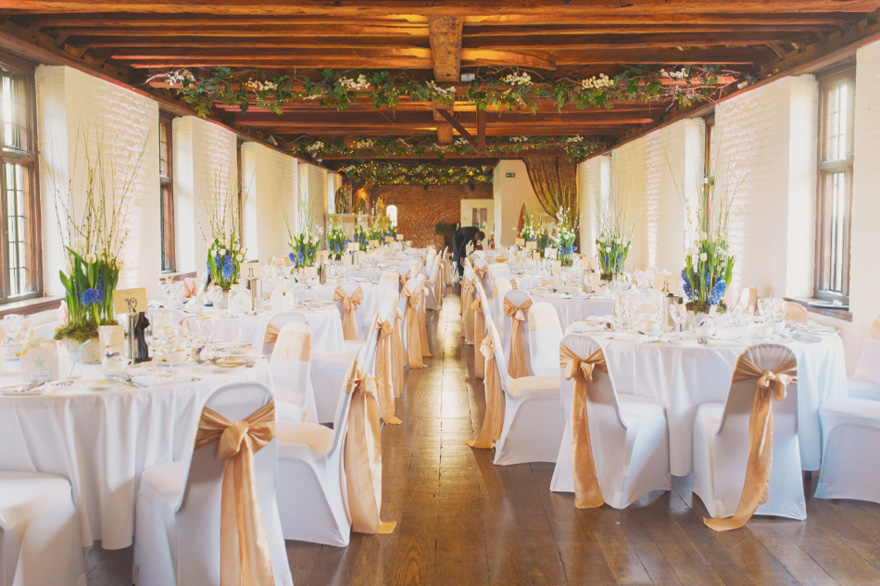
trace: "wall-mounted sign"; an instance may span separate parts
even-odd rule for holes
[[[507,172],[506,174],[506,178],[515,178],[515,172]]]

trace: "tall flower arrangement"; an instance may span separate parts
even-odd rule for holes
[[[687,308],[695,312],[708,312],[714,306],[721,310],[726,310],[726,305],[723,299],[732,278],[735,259],[730,253],[728,246],[728,220],[732,204],[734,199],[732,195],[714,196],[714,179],[709,177],[703,180],[702,189],[703,204],[698,209],[696,216],[697,225],[688,227],[694,239],[685,254],[685,267],[681,274],[684,284],[684,291],[689,300]]]
[[[355,226],[354,233],[354,242],[358,242],[360,251],[366,251],[369,239],[369,234],[366,228],[359,224]]]
[[[391,229],[391,222],[389,217],[383,212],[374,214],[370,219],[369,240],[376,240],[383,242],[385,237]]]
[[[632,237],[638,218],[627,228],[624,207],[618,198],[610,198],[605,205],[597,204],[597,216],[599,220],[599,233],[596,239],[597,257],[601,279],[610,281],[614,275],[622,273],[632,242]]]
[[[314,227],[311,211],[312,207],[309,199],[304,192],[300,199],[297,227],[299,231],[295,235],[290,225],[288,217],[285,212],[284,217],[289,236],[289,245],[291,249],[289,257],[295,268],[310,267],[315,265],[317,252],[323,236],[323,229]]]
[[[339,220],[334,218],[330,222],[327,235],[327,249],[332,257],[337,260],[338,260],[345,251],[345,245],[351,241],[346,236]]]
[[[237,189],[232,188],[232,179],[222,183],[218,174],[213,180],[213,184],[210,189],[211,194],[204,200],[209,222],[209,234],[203,234],[208,244],[207,259],[206,264],[212,283],[220,286],[223,291],[229,291],[232,286],[237,283],[241,264],[247,252],[242,247],[240,235],[240,210]]]
[[[558,251],[558,258],[564,267],[573,265],[573,255],[576,249],[574,244],[578,228],[578,218],[574,216],[570,207],[561,207],[557,209],[556,218],[556,225],[553,235],[553,242]]]
[[[55,192],[54,198],[60,238],[66,258],[65,268],[58,273],[65,290],[65,306],[68,320],[55,333],[57,339],[69,338],[81,342],[98,337],[98,326],[116,324],[114,317],[113,296],[123,264],[119,256],[126,234],[122,224],[130,203],[146,147],[148,134],[139,152],[132,154],[126,163],[127,173],[120,181],[114,171],[118,162],[105,157],[103,137],[96,136],[96,147],[90,151],[88,131],[79,130],[77,137],[77,145],[73,166],[74,172],[81,168],[84,184],[75,190],[72,179],[65,190],[56,184],[51,165],[46,165]]]

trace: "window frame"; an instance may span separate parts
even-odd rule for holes
[[[174,200],[173,177],[174,172],[173,159],[173,115],[165,112],[160,111],[159,118],[159,147],[161,152],[163,147],[161,138],[162,128],[165,128],[165,160],[167,174],[163,175],[160,164],[160,218],[161,272],[168,273],[176,271],[175,221],[174,209]],[[160,163],[162,155],[160,151]]]
[[[813,294],[815,298],[830,301],[837,301],[846,306],[849,300],[851,244],[851,217],[854,152],[854,114],[856,79],[856,70],[852,64],[817,75],[819,93],[818,108],[818,130],[816,204]],[[844,172],[844,216],[842,221],[844,225],[843,244],[844,251],[841,272],[841,291],[830,289],[831,281],[827,258],[831,243],[830,228],[826,228],[833,219],[829,218],[832,197],[827,186],[832,174]],[[828,144],[828,97],[832,88],[849,81],[851,89],[848,106],[847,134],[848,140],[846,157],[842,159],[826,160]]]
[[[715,161],[713,145],[716,137],[715,118],[714,113],[704,118],[705,134],[705,142],[703,178],[708,181],[710,185],[714,185],[715,178],[714,171]],[[703,211],[703,223],[702,230],[707,233],[709,232],[711,202],[710,200],[712,189],[708,189],[702,188],[704,192],[700,194],[701,199],[700,203]]]
[[[35,75],[36,64],[0,51],[0,71],[19,79],[23,95],[22,99],[24,112],[19,114],[24,126],[20,140],[23,146],[8,150],[0,145],[0,221],[2,225],[0,243],[0,274],[4,275],[0,283],[0,306],[44,296],[42,265],[42,246],[39,171],[39,154],[38,150]],[[26,263],[28,270],[28,293],[12,296],[11,281],[8,277],[8,240],[7,232],[8,220],[5,193],[7,164],[16,164],[25,168],[26,195],[25,210],[27,220],[25,225]]]

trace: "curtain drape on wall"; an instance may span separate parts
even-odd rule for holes
[[[566,157],[525,157],[524,161],[530,181],[538,199],[545,212],[554,217],[560,207],[570,207],[573,217],[579,218],[579,207],[577,187],[577,166]]]

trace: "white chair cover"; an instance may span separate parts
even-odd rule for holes
[[[0,585],[5,586],[86,586],[86,580],[78,519],[71,495],[71,485],[65,478],[32,472],[5,472],[0,472]]]
[[[492,287],[492,277],[489,270],[489,262],[483,257],[475,257],[473,264],[475,269],[481,277],[481,283],[486,292],[487,297],[491,299],[493,294]]]
[[[880,316],[878,316],[873,323],[866,340],[852,378],[848,381],[848,397],[860,398],[880,401]]]
[[[484,312],[488,333],[493,339],[495,358],[505,399],[504,404],[504,420],[500,437],[495,445],[494,465],[509,465],[530,462],[550,462],[555,461],[564,424],[558,404],[559,396],[559,376],[534,376],[512,379],[509,375],[499,332],[495,326],[487,309],[488,301],[481,289]]]
[[[499,273],[510,273],[509,265],[506,263],[493,263],[489,265],[489,274],[493,280],[497,277]]]
[[[613,382],[613,365],[608,365],[607,373],[597,368],[592,371],[593,381],[589,383],[585,405],[587,413],[592,451],[597,481],[604,501],[613,508],[622,509],[644,495],[657,490],[670,490],[671,484],[667,427],[664,406],[651,398],[618,393]],[[574,492],[572,465],[571,427],[575,380],[561,376],[560,395],[566,424],[561,441],[558,447],[556,465],[551,482],[551,492]],[[589,358],[601,347],[589,334],[570,334],[563,337],[560,343],[581,359]]]
[[[220,564],[221,488],[226,461],[217,458],[218,447],[216,443],[193,452],[190,460],[156,466],[143,471],[136,506],[136,528],[134,554],[134,582],[140,586],[157,586],[220,585]],[[277,443],[273,439],[253,456],[257,496],[269,549],[275,586],[292,586],[293,582],[288,562],[276,503],[277,469]],[[210,396],[205,405],[232,422],[242,421],[273,400],[272,393],[265,385],[249,382],[224,385]]]
[[[276,420],[281,421],[304,422],[318,423],[317,411],[311,378],[311,331],[308,324],[292,321],[285,324],[278,336],[269,364],[272,379],[276,397]]]
[[[823,449],[820,473],[814,497],[826,499],[852,499],[880,503],[880,468],[875,464],[876,454],[880,453],[880,401],[850,397],[825,400],[820,409],[820,418],[823,437]]]
[[[267,325],[264,335],[262,350],[263,355],[268,358],[272,355],[277,335],[287,323],[294,322],[308,324],[307,318],[300,312],[292,311],[278,313],[272,317]]]
[[[528,330],[530,357],[530,365],[535,376],[558,376],[560,371],[559,347],[563,334],[558,315],[552,304],[545,302],[539,302],[532,305],[528,315]]]
[[[694,475],[693,492],[701,498],[712,518],[726,518],[735,514],[743,492],[749,455],[749,423],[756,392],[756,378],[731,382],[727,403],[703,403],[697,410],[694,427]],[[797,433],[797,383],[788,384],[785,399],[773,402],[772,435],[772,466],[769,484],[769,499],[756,510],[755,515],[770,515],[802,520],[806,518],[806,508],[802,481],[800,451]],[[742,354],[761,371],[774,370],[796,358],[790,348],[777,344],[757,344],[745,350]]]
[[[357,340],[365,340],[365,324],[364,299],[357,307],[354,312],[357,331]],[[360,284],[354,281],[345,281],[339,284],[339,285],[350,298],[359,289],[363,290]],[[334,301],[340,314],[340,318],[345,324],[345,318],[346,314],[344,301]]]
[[[502,332],[504,325],[503,314],[503,301],[507,292],[513,290],[515,281],[511,274],[510,278],[505,278],[503,273],[493,279],[493,295],[491,311],[496,325]]]

